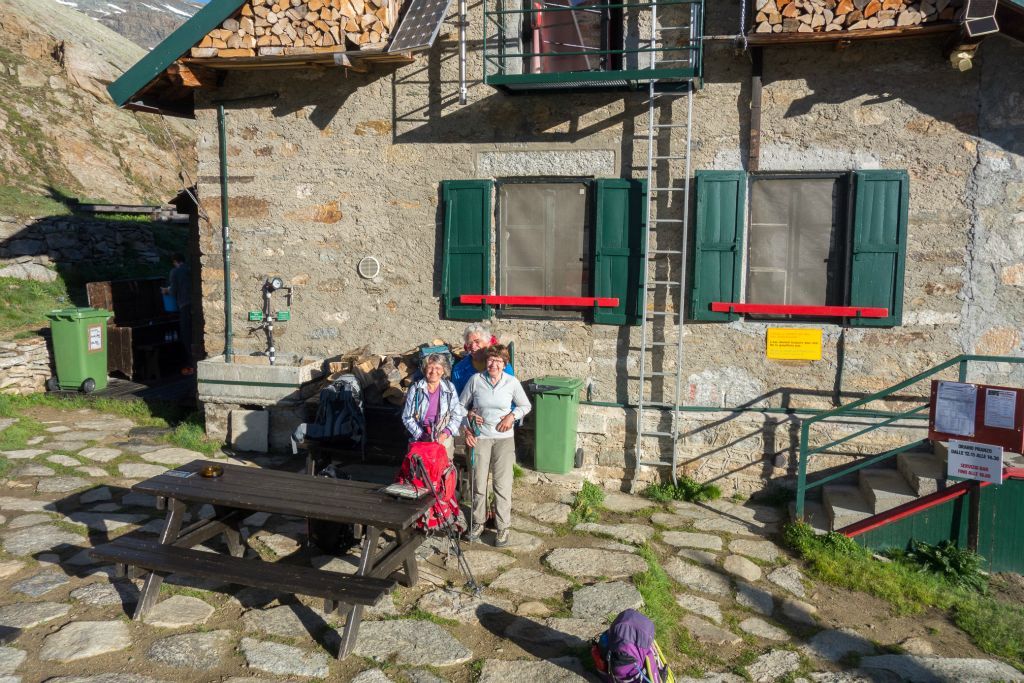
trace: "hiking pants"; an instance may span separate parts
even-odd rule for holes
[[[493,479],[496,525],[498,531],[509,529],[511,524],[511,501],[513,481],[513,465],[515,461],[515,449],[514,438],[478,438],[475,450],[475,495],[473,501],[474,525],[482,526],[486,520],[487,510],[487,480],[489,472]]]

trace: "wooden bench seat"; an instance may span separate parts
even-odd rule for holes
[[[184,575],[218,579],[230,583],[310,596],[345,604],[371,606],[398,585],[394,580],[325,572],[317,569],[276,562],[265,562],[194,550],[124,535],[113,542],[95,547],[90,553],[94,558],[139,568],[158,573],[179,573]]]

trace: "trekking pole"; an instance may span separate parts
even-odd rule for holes
[[[475,580],[468,562],[463,553],[459,541],[457,530],[453,528],[449,517],[444,517],[442,523],[451,549],[455,553],[460,570],[468,578],[467,586],[476,596],[481,592],[481,588]],[[412,459],[420,477],[427,485],[436,503],[440,504],[440,499],[421,459],[418,455],[414,455]]]
[[[474,519],[473,514],[475,495],[475,446],[470,448],[469,455],[470,494],[469,509],[469,529],[471,535],[474,528]],[[470,420],[470,427],[474,437],[478,437],[480,432],[479,426],[474,420]]]

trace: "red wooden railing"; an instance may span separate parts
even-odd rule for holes
[[[764,314],[764,315],[792,315],[809,317],[876,318],[883,318],[889,316],[888,308],[852,306],[816,306],[772,304],[756,304],[725,302],[711,302],[711,311],[716,312]]]
[[[523,296],[464,294],[460,296],[460,304],[496,304],[538,306],[571,307],[617,307],[620,302],[620,298],[604,297],[574,297],[552,296]]]

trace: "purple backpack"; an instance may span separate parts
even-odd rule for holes
[[[655,626],[649,618],[634,609],[627,609],[618,615],[606,632],[601,635],[593,646],[591,653],[600,676],[607,683],[674,683],[674,678],[655,640]]]

